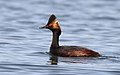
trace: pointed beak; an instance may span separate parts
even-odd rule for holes
[[[39,29],[44,29],[49,27],[46,25],[42,27],[39,27]]]

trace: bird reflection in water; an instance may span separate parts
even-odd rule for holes
[[[60,62],[69,63],[73,63],[71,64],[75,63],[73,64],[78,63],[80,64],[81,62],[82,64],[85,63],[86,59],[87,61],[88,59],[84,57],[79,58],[81,57],[77,58],[73,57],[74,58],[65,58],[64,60],[64,57],[61,61],[60,59]],[[50,59],[50,64],[53,65],[58,65],[58,56],[56,56],[52,54],[51,54],[50,58],[49,61]],[[89,59],[90,59],[90,58],[89,57]]]
[[[51,65],[57,65],[58,63],[58,56],[52,55],[52,53],[50,58],[51,62]]]

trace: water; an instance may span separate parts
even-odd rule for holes
[[[108,75],[119,75],[120,73],[120,51],[119,53],[120,47],[120,13],[120,0],[74,0],[76,1],[70,0],[0,0],[0,75],[89,75],[97,75],[101,74]],[[48,52],[49,52],[49,48],[51,40],[51,32],[48,30],[40,30],[39,27],[45,25],[48,19],[48,18],[51,14],[55,14],[60,22],[62,28],[62,32],[60,44],[63,45],[74,45],[83,46],[94,50],[102,54],[104,56],[98,58],[92,57],[87,58],[85,57],[60,57],[50,56]]]

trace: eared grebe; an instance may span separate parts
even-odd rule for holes
[[[61,33],[61,29],[59,24],[58,21],[57,19],[56,21],[56,16],[55,15],[51,15],[47,24],[48,25],[46,25],[42,27],[39,28],[45,28],[51,30],[53,34],[52,43],[50,49],[50,53],[54,55],[65,57],[96,57],[101,56],[99,53],[86,48],[78,46],[59,46],[59,37]]]

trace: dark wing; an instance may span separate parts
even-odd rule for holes
[[[60,46],[60,48],[58,50],[58,54],[59,56],[68,57],[79,57],[83,56],[84,58],[84,56],[91,57],[96,57],[101,55],[99,53],[89,49],[83,47],[77,46]]]

